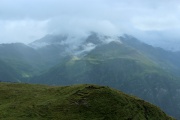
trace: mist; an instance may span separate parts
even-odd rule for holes
[[[152,44],[155,42],[180,42],[180,36],[178,32],[180,28],[180,24],[179,23],[180,19],[179,15],[180,11],[179,0],[173,0],[170,1],[166,0],[157,0],[159,1],[151,0],[135,0],[137,1],[129,0],[124,1],[120,0],[97,0],[99,1],[91,0],[75,0],[77,1],[69,0],[64,1],[62,0],[34,0],[28,1],[20,0],[16,0],[13,2],[10,0],[1,0],[0,9],[0,15],[1,13],[0,22],[0,43],[9,43],[16,42],[29,43],[37,39],[39,39],[48,34],[69,34],[72,36],[87,36],[90,31],[97,32],[97,33],[112,36],[117,36],[125,34],[129,34],[134,36],[141,40]]]

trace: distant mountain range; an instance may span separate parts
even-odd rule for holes
[[[160,107],[168,114],[180,119],[180,80],[179,76],[180,70],[180,52],[174,52],[161,49],[144,43],[129,35],[125,35],[117,37],[105,36],[92,32],[87,38],[78,38],[66,35],[48,35],[27,45],[19,43],[9,44],[0,44],[0,59],[5,67],[0,67],[0,77],[4,75],[11,77],[9,78],[2,77],[2,81],[22,82],[55,85],[61,85],[82,84],[87,83],[91,84],[106,85],[121,90],[126,93],[135,95]],[[6,68],[9,71],[5,71]]]

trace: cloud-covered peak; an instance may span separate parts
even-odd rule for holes
[[[180,29],[179,23],[180,19],[179,15],[180,9],[179,5],[180,1],[178,0],[157,0],[159,1],[151,0],[124,0],[126,1],[118,0],[85,0],[87,1],[81,0],[27,0],[29,1],[21,0],[16,0],[13,2],[10,0],[1,0],[0,9],[1,18],[0,19],[0,33],[0,43],[9,42],[19,42],[28,43],[40,38],[48,34],[70,34],[73,36],[86,36],[90,31],[94,31],[100,34],[105,34],[111,36],[121,35],[125,33],[130,34],[142,40],[147,41],[165,40],[168,41],[174,40],[178,41],[180,39],[180,35],[177,33]]]

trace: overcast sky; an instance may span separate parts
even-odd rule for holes
[[[146,41],[154,41],[158,40],[173,41],[180,41],[180,0],[0,0],[0,43],[20,42],[27,43],[31,42],[42,37],[47,34],[63,34],[80,35],[84,35],[90,31],[94,31],[102,34],[113,35],[129,34]]]

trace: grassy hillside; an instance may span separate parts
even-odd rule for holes
[[[20,43],[12,43],[10,44],[0,44],[0,59],[3,60],[3,61],[14,69],[21,75],[22,79],[19,80],[22,82],[28,82],[29,78],[30,78],[35,75],[38,75],[43,72],[47,70],[57,64],[60,63],[61,59],[64,59],[64,57],[62,54],[64,50],[65,52],[65,47],[61,45],[57,44],[50,45],[37,49],[31,48],[30,46]]]
[[[3,61],[14,69],[20,74],[21,74],[21,77],[25,79],[30,77],[35,74],[36,74],[43,69],[42,61],[41,57],[38,53],[37,51],[30,47],[24,44],[20,43],[12,43],[10,44],[0,44],[0,59],[3,60]],[[20,81],[24,82],[23,81],[22,78]]]
[[[58,120],[102,120],[146,120],[144,119],[153,120],[173,120],[173,118],[169,117],[162,111],[157,107],[140,99],[127,95],[119,91],[107,87],[92,85],[80,85],[59,87],[55,86],[55,87],[36,85],[22,84],[18,84],[0,83],[0,93],[1,91],[0,98],[1,101],[0,106],[0,119],[7,120],[51,120],[49,119]]]
[[[30,81],[35,83],[52,84],[50,85],[57,84],[62,85],[81,84],[88,83],[92,84],[107,85],[114,88],[121,90],[126,93],[135,95],[156,105],[162,108],[165,112],[178,118],[179,118],[180,107],[176,105],[179,103],[180,98],[179,94],[178,89],[180,85],[176,80],[177,78],[173,76],[168,72],[163,69],[157,64],[146,56],[141,52],[126,45],[116,42],[111,42],[111,43],[99,46],[83,57],[79,57],[75,56],[68,60],[56,66],[43,75],[35,77]]]
[[[179,104],[180,98],[180,91],[179,93],[180,84],[176,75],[170,72],[175,71],[179,75],[180,62],[179,61],[180,55],[147,45],[131,37],[126,37],[122,38],[118,41],[104,43],[101,41],[109,39],[107,36],[99,37],[95,34],[89,36],[81,46],[71,53],[70,51],[66,53],[68,46],[59,44],[55,44],[61,42],[61,37],[49,37],[44,41],[50,44],[43,47],[34,49],[21,43],[9,44],[0,44],[0,57],[4,62],[0,62],[0,81],[23,82],[56,85],[88,84],[108,85],[109,86],[120,90],[126,93],[135,95],[158,106],[168,114],[180,119],[180,108]],[[87,51],[83,52],[89,43],[97,45],[96,48],[91,51]],[[40,46],[43,39],[38,41]]]
[[[131,36],[127,35],[126,35],[122,37],[120,37],[120,38],[122,42],[130,47],[131,47],[139,51],[140,51],[149,58],[158,64],[164,69],[171,72],[172,73],[178,76],[180,75],[179,73],[180,71],[180,60],[179,62],[180,56],[180,52],[174,52],[165,50],[161,48],[155,47],[152,46],[144,43]]]

